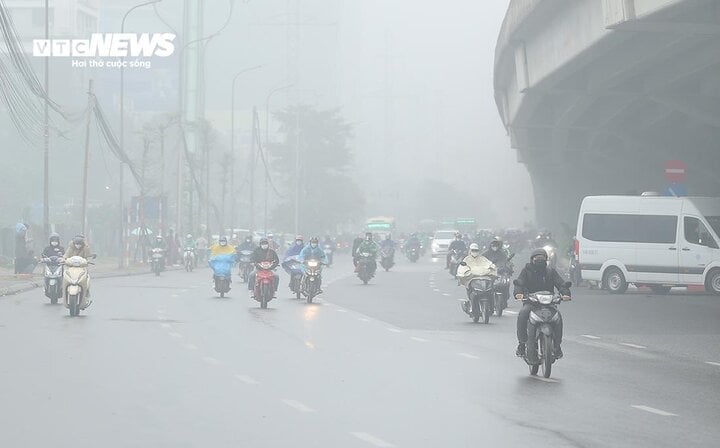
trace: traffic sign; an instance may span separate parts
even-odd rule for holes
[[[665,192],[664,191],[665,196],[682,197],[689,195],[686,188],[684,185],[680,184],[672,183],[674,184],[669,185]]]
[[[686,164],[682,161],[678,160],[670,160],[665,162],[664,167],[664,174],[667,181],[671,183],[680,183],[684,181],[686,177],[687,172],[687,168]]]

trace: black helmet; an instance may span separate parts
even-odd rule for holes
[[[84,235],[79,235],[81,234],[77,235],[73,238],[73,244],[84,246],[85,244],[85,239]]]
[[[311,238],[310,241],[311,245],[313,243],[319,243],[319,241],[318,237],[315,236]]]
[[[50,243],[55,242],[60,242],[60,235],[54,232],[52,233],[51,233],[49,237],[49,241]]]
[[[269,240],[266,238],[262,238],[259,243],[260,245],[265,244],[269,244]]]
[[[503,243],[503,241],[499,236],[495,236],[491,242],[490,243],[491,246],[502,247]]]
[[[546,258],[547,260],[548,256],[547,252],[543,249],[535,249],[531,254],[530,258],[531,262],[536,256],[542,256]]]

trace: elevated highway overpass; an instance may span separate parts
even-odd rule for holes
[[[496,46],[494,83],[497,107],[519,161],[527,166],[534,185],[538,223],[559,230],[563,222],[573,228],[580,199],[588,194],[626,194],[649,190],[664,190],[667,184],[663,176],[663,165],[666,160],[681,159],[688,165],[687,188],[690,194],[720,195],[720,0],[511,0]]]

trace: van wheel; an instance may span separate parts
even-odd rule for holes
[[[712,269],[706,278],[705,287],[707,292],[713,293],[720,296],[720,269]]]
[[[604,275],[603,280],[604,285],[610,293],[615,294],[623,294],[628,289],[628,285],[623,274],[617,267],[612,267],[607,269]]]

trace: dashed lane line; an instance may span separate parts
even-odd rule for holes
[[[181,297],[177,294],[172,294],[171,297],[174,298],[178,298]]]
[[[358,321],[366,322],[370,322],[370,319],[364,318],[360,317],[362,318],[358,318]]]
[[[238,380],[246,384],[251,385],[256,385],[260,384],[259,381],[258,381],[251,377],[247,375],[236,374],[235,377]]]
[[[468,353],[456,353],[460,356],[470,359],[479,359],[479,357]]]
[[[411,339],[418,342],[428,342],[428,339],[420,338],[422,337],[416,337],[414,336],[409,339]]]
[[[402,333],[402,330],[397,329],[393,328],[387,328],[388,331],[395,333]]]
[[[646,349],[647,347],[640,345],[630,343],[626,343],[622,342],[618,344],[628,347],[638,349]]]
[[[444,293],[441,295],[448,297],[449,297],[452,295],[448,293]]]
[[[705,363],[712,366],[720,367],[720,363],[717,362],[707,361]]]
[[[165,328],[172,328],[172,325],[167,323],[164,323],[160,325],[162,326],[160,327]]]
[[[509,310],[505,310],[504,313],[512,315],[518,315],[518,312],[513,311]]]
[[[316,412],[315,410],[309,407],[298,401],[294,400],[287,399],[283,399],[282,402],[288,406],[293,408],[301,412],[309,413]]]
[[[341,313],[345,313],[348,311],[344,309],[338,309],[336,311]]]
[[[592,335],[583,334],[582,337],[589,339],[597,340],[601,339],[600,337]]]
[[[176,332],[168,332],[168,335],[174,338],[182,338],[182,335]]]
[[[351,432],[350,434],[357,438],[374,446],[381,448],[394,448],[395,445],[374,436],[368,433],[362,432]]]
[[[196,345],[192,344],[185,344],[185,348],[189,350],[196,350],[199,348]]]
[[[651,407],[643,405],[633,405],[630,407],[640,410],[651,413],[657,415],[667,417],[678,416],[677,414],[671,413],[666,411]]]

